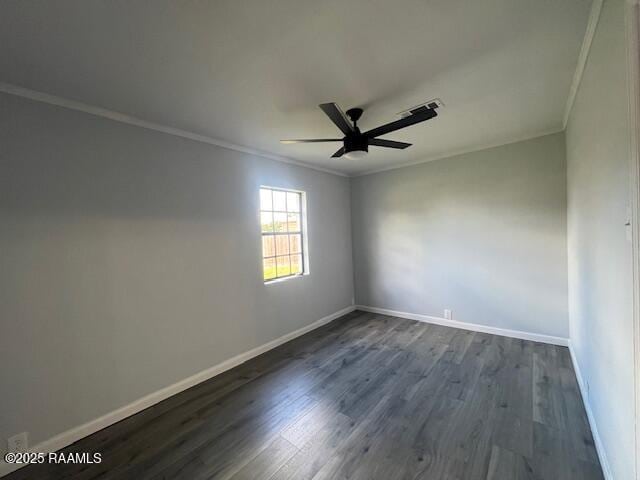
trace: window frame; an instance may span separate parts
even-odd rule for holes
[[[307,217],[306,192],[301,190],[265,185],[260,185],[258,192],[258,211],[260,234],[260,241],[261,261],[262,265],[261,272],[261,278],[264,284],[267,285],[305,276],[309,274],[308,238],[307,231]],[[277,276],[277,254],[276,245],[278,236],[286,236],[289,240],[289,262],[291,262],[291,256],[297,254],[291,254],[291,241],[288,236],[294,234],[300,234],[300,245],[301,273],[290,273],[287,275]],[[273,219],[276,213],[293,214],[299,214],[300,229],[294,232],[275,232],[275,222],[272,232],[262,232],[262,213],[271,213]],[[285,204],[285,210],[275,210],[273,202],[273,191],[288,193],[299,194],[299,212],[289,211],[288,204]],[[264,278],[265,268],[265,260],[274,259],[276,266],[276,277],[267,279]],[[261,193],[262,190],[269,190],[272,194],[272,202],[270,210],[263,210],[262,206]],[[270,236],[274,238],[274,255],[264,256],[264,242],[263,240],[265,236]]]

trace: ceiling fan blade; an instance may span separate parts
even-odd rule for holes
[[[306,143],[310,143],[333,142],[339,142],[344,141],[341,139],[287,139],[283,140],[280,140],[280,143],[285,144]]]
[[[345,152],[345,148],[343,147],[342,147],[332,155],[332,158],[337,158],[342,156]]]
[[[408,143],[389,140],[373,138],[368,140],[368,144],[375,146],[392,148],[397,149],[406,149],[413,144]]]
[[[428,109],[425,111],[413,114],[396,121],[386,124],[363,133],[366,137],[372,138],[387,134],[394,131],[431,119],[437,116],[436,110]]]
[[[333,122],[345,135],[354,131],[353,127],[343,111],[340,108],[337,104],[333,103],[327,103],[323,104],[318,105],[324,112]]]

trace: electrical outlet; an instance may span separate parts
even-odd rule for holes
[[[28,448],[28,432],[22,432],[18,434],[11,437],[7,440],[8,453],[16,453],[27,452]]]
[[[448,320],[451,320],[452,318],[452,313],[450,309],[445,309],[444,312],[444,318]]]

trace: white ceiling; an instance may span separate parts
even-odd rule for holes
[[[0,4],[0,81],[126,113],[135,117],[350,174],[390,167],[559,130],[588,18],[592,0],[324,0],[108,1],[67,1],[3,0]],[[344,108],[360,106],[366,109],[360,124],[363,130],[397,119],[397,112],[437,96],[447,104],[438,118],[384,137],[415,144],[403,152],[372,147],[369,157],[356,161],[329,158],[340,144],[280,145],[279,138],[334,137],[339,133],[316,105],[334,100]]]

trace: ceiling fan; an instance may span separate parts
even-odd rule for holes
[[[362,115],[364,109],[358,108],[351,108],[344,113],[336,103],[327,103],[318,105],[324,112],[342,132],[346,136],[342,138],[320,139],[303,139],[281,140],[282,144],[303,143],[343,142],[343,146],[331,156],[335,158],[344,156],[350,159],[355,159],[363,157],[367,154],[369,145],[397,149],[405,149],[412,144],[401,142],[376,138],[394,131],[428,120],[437,116],[436,110],[441,105],[435,101],[430,103],[418,106],[402,114],[403,118],[362,133],[356,124]]]

